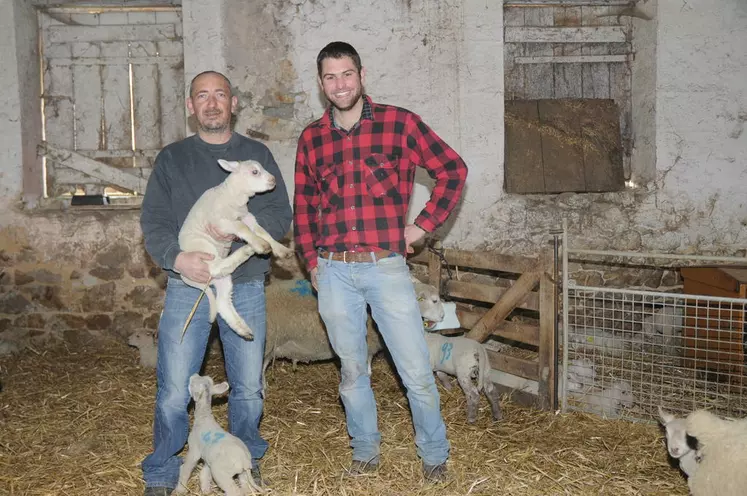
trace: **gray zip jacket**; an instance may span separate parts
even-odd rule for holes
[[[264,144],[235,133],[226,144],[215,145],[204,142],[197,134],[167,146],[156,157],[153,171],[149,179],[141,210],[141,226],[144,237],[146,250],[157,264],[166,270],[169,277],[176,278],[181,277],[174,270],[175,259],[181,251],[178,244],[178,234],[191,208],[204,191],[221,183],[229,174],[216,161],[222,159],[235,161],[252,159],[257,161],[276,178],[276,187],[271,191],[256,195],[247,202],[249,210],[274,239],[280,240],[288,233],[292,219],[292,212],[285,183],[270,150]],[[269,257],[265,255],[255,255],[233,272],[234,284],[262,278],[270,271]],[[234,242],[232,251],[244,243]]]

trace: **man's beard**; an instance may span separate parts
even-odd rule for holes
[[[230,118],[226,121],[222,120],[209,120],[203,124],[198,118],[198,126],[201,132],[212,133],[218,134],[224,132],[229,129],[230,123]]]
[[[327,97],[332,106],[340,112],[344,112],[350,110],[361,100],[362,96],[362,88],[360,88],[355,95],[350,104],[343,107],[338,105],[335,101],[328,97]]]

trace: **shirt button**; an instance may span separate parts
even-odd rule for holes
[[[352,162],[354,161],[351,160],[347,161],[348,166],[349,165],[351,165],[354,163]]]
[[[354,186],[353,184],[350,184],[349,187],[350,188],[352,189]]]
[[[357,229],[356,226],[353,226],[352,229],[354,231],[358,230]]]
[[[355,209],[355,206],[351,206],[350,209],[353,210]]]
[[[347,138],[348,142],[349,141],[352,139],[351,136],[348,135]]]

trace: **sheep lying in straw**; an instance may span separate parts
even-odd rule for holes
[[[194,420],[193,426],[188,438],[188,450],[180,469],[179,482],[175,492],[184,494],[190,476],[198,461],[202,459],[204,463],[200,473],[200,488],[203,494],[211,492],[211,478],[215,480],[216,484],[225,492],[226,496],[240,496],[250,490],[252,494],[263,491],[254,481],[251,475],[252,463],[251,455],[245,444],[237,437],[225,431],[216,421],[212,414],[211,405],[211,396],[225,393],[229,387],[227,381],[215,385],[211,377],[194,374],[189,380],[189,391],[195,403]],[[234,481],[234,476],[238,476],[239,486]]]
[[[479,405],[480,391],[484,392],[490,404],[493,421],[502,420],[499,392],[490,379],[489,375],[491,367],[485,347],[475,340],[464,337],[447,337],[434,332],[426,332],[425,337],[429,350],[431,367],[445,387],[450,388],[447,375],[457,376],[457,381],[467,397],[467,423],[476,423]],[[473,378],[477,378],[477,386],[473,382]]]
[[[576,401],[578,407],[582,407],[587,411],[610,418],[618,417],[622,407],[631,408],[635,400],[630,383],[623,381],[614,382],[609,388],[604,389],[594,388],[582,393],[576,392],[569,392],[568,397]]]
[[[215,287],[216,293],[215,297],[211,288],[182,276],[185,283],[199,289],[204,289],[209,301],[211,322],[219,314],[238,335],[252,340],[253,332],[233,307],[231,273],[240,265],[256,253],[263,254],[272,251],[276,256],[289,257],[293,252],[276,241],[257,222],[254,216],[248,212],[247,203],[255,194],[274,189],[276,182],[274,176],[266,171],[258,162],[251,160],[237,162],[218,160],[220,166],[231,173],[222,183],[204,192],[188,213],[178,237],[180,249],[186,252],[198,251],[214,255],[214,259],[207,262],[211,276],[210,284]],[[209,223],[227,235],[234,235],[248,243],[229,255],[231,241],[218,241],[208,234],[207,228]]]
[[[725,420],[705,410],[698,410],[689,414],[686,419],[686,431],[688,435],[697,439],[701,459],[696,472],[687,479],[692,496],[731,496],[744,495],[747,490],[747,419]]]
[[[336,357],[328,339],[326,329],[319,315],[317,299],[308,280],[304,278],[296,258],[278,262],[279,268],[289,273],[293,279],[273,279],[266,289],[267,327],[266,342],[263,369],[267,367],[272,360],[279,358],[291,360],[295,368],[297,362],[310,362],[328,360]],[[443,307],[437,292],[433,296],[431,287],[412,277],[420,309],[424,319],[432,321],[439,321],[443,319]],[[369,374],[371,370],[371,359],[385,347],[380,335],[374,326],[373,320],[369,318],[367,324],[367,334]]]
[[[658,410],[661,424],[665,428],[668,452],[671,457],[678,460],[681,470],[688,476],[692,476],[695,472],[701,459],[700,453],[689,444],[686,429],[686,419],[682,418],[678,418],[659,407]]]
[[[147,368],[155,368],[157,364],[157,345],[153,333],[147,330],[140,330],[131,334],[128,339],[128,345],[138,348],[140,353],[140,366]]]

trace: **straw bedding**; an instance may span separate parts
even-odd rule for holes
[[[606,494],[687,495],[686,481],[668,461],[662,435],[657,425],[606,420],[581,413],[562,415],[521,407],[503,398],[504,421],[492,424],[485,397],[477,425],[465,423],[465,397],[456,385],[451,392],[440,388],[443,411],[452,448],[449,483],[424,486],[413,442],[412,424],[406,399],[388,362],[380,357],[374,361],[372,382],[379,406],[379,422],[382,434],[382,466],[375,476],[344,477],[344,469],[351,460],[342,408],[337,393],[339,375],[335,363],[300,365],[294,373],[290,364],[280,361],[268,370],[268,391],[261,431],[272,445],[262,465],[263,475],[270,482],[273,495],[556,495]],[[4,388],[0,395],[0,495],[139,495],[144,491],[138,464],[150,450],[152,413],[155,391],[155,372],[137,366],[137,351],[117,341],[104,346],[72,347],[62,345],[46,350],[26,350],[18,356],[0,358],[0,377]],[[209,353],[205,371],[219,381],[225,378],[219,349]],[[225,401],[214,402],[214,412],[221,423],[226,417]],[[190,482],[190,494],[199,494],[196,471]]]

